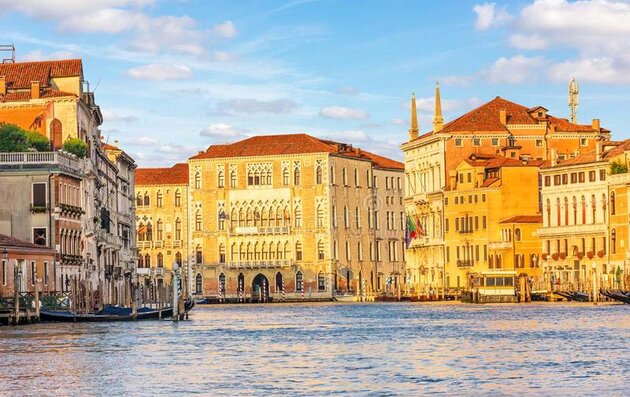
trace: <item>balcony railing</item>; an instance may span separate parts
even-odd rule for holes
[[[472,260],[457,260],[457,267],[470,267],[474,266],[474,261]]]
[[[598,223],[594,224],[569,225],[563,226],[544,227],[537,229],[537,235],[540,237],[550,237],[564,235],[600,234],[606,234],[608,230],[606,223]]]
[[[165,243],[161,240],[158,240],[153,243],[153,247],[156,248],[163,248],[164,244]]]
[[[154,272],[155,276],[163,276],[164,274],[164,268],[157,267],[159,268],[152,268],[153,272]]]
[[[77,173],[81,172],[83,162],[75,156],[61,151],[57,151],[55,152],[27,152],[5,153],[0,153],[0,166],[17,166],[26,168],[41,165],[49,166],[54,165]]]
[[[182,241],[180,240],[174,240],[173,243],[173,248],[181,248],[182,246]]]
[[[289,226],[283,226],[263,227],[252,226],[248,227],[236,227],[230,229],[230,235],[238,236],[241,235],[274,235],[289,234],[291,231]]]
[[[151,274],[151,269],[149,268],[137,268],[136,273],[140,276],[150,276]]]
[[[137,241],[137,247],[140,249],[150,249],[152,246],[152,242],[150,241]]]
[[[268,268],[278,268],[289,267],[293,264],[293,260],[268,260],[264,261],[250,261],[228,262],[227,267],[231,269],[245,269]]]
[[[512,242],[506,241],[497,241],[495,242],[490,242],[488,245],[488,249],[493,250],[503,250],[512,248]]]
[[[461,234],[468,234],[473,233],[473,229],[471,228],[467,228],[469,229],[460,229],[458,232]]]

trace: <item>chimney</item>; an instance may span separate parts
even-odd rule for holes
[[[32,81],[31,84],[31,96],[30,94],[31,99],[39,99],[40,97],[40,85],[39,81]]]
[[[557,152],[558,151],[554,148],[552,148],[551,151],[551,165],[552,167],[556,166],[558,157]]]
[[[507,114],[505,109],[501,109],[500,112],[499,117],[500,115],[500,122],[502,125],[506,125],[507,123]]]
[[[355,151],[357,155],[357,156],[361,156],[361,150],[360,148],[356,148]]]
[[[598,139],[597,138],[595,143],[596,151],[596,161],[600,161],[602,156],[602,148],[603,144],[602,140]],[[596,118],[594,121],[593,119],[593,124],[595,124],[595,123]],[[597,120],[598,122],[600,121],[598,120]]]
[[[115,139],[114,144],[113,146],[118,147],[119,146],[119,142],[120,141],[116,140]]]
[[[6,93],[6,80],[5,76],[0,76],[0,95],[5,95]]]
[[[600,120],[598,119],[593,119],[592,122],[592,127],[595,131],[599,132],[600,130]]]

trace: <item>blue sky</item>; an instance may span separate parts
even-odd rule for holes
[[[617,139],[630,138],[625,116],[630,97],[630,2],[613,0],[572,1],[540,0],[499,2],[465,1],[410,1],[288,0],[271,1],[131,0],[0,0],[0,36],[3,42],[16,44],[18,60],[82,57],[84,70],[104,113],[103,135],[111,142],[115,140],[143,166],[169,165],[184,159],[213,143],[231,142],[250,135],[301,132],[341,140],[398,159],[403,158],[398,146],[407,138],[410,92],[416,91],[422,131],[430,130],[435,80],[440,80],[446,121],[498,95],[527,106],[544,105],[556,116],[568,117],[567,84],[572,75],[580,82],[579,122],[588,123],[597,116]]]

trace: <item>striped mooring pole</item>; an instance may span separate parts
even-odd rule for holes
[[[282,302],[286,301],[285,300],[285,287],[284,280],[283,278],[281,286],[282,298]]]
[[[302,281],[301,290],[301,299],[303,302],[304,298],[304,284]]]

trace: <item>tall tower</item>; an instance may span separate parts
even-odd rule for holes
[[[575,78],[572,78],[568,86],[568,102],[571,112],[570,116],[570,120],[573,124],[577,122],[577,110],[579,103],[579,86]]]
[[[416,102],[415,93],[412,93],[411,104],[411,123],[409,131],[409,137],[410,141],[418,138],[419,134],[419,129],[417,115],[416,106]]]
[[[435,111],[433,121],[434,132],[440,131],[444,126],[442,114],[440,93],[439,82],[436,82],[435,97]]]

